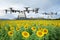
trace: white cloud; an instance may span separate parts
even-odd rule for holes
[[[59,8],[57,9],[57,8],[53,8],[57,6],[54,6],[54,4],[52,0],[0,0],[0,10],[3,10],[4,11],[4,9],[8,9],[9,7],[13,7],[14,9],[19,9],[22,10],[22,9],[25,9],[22,7],[29,6],[32,7],[32,8],[39,7],[41,9],[39,10],[39,14],[35,14],[31,12],[31,13],[27,14],[27,17],[30,17],[33,16],[33,17],[46,17],[46,16],[41,15],[40,13],[46,12],[45,11],[48,12],[48,11],[53,11],[55,9],[54,13],[56,10],[59,11],[60,9]],[[0,12],[0,18],[10,18],[11,19],[12,17],[14,18],[18,16],[15,14],[13,15],[13,14],[3,14],[3,12]],[[11,16],[13,16],[11,17]],[[55,0],[54,0],[55,1]],[[59,7],[60,7],[60,6]],[[52,9],[53,9],[53,10]],[[28,16],[29,15],[29,16]]]

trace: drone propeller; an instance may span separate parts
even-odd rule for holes
[[[31,7],[23,7],[27,10],[24,10],[28,13],[31,11],[27,9]]]
[[[50,13],[53,15],[57,15],[57,11],[55,14],[52,12]]]
[[[35,8],[35,13],[38,13],[39,8]],[[34,10],[33,9],[33,11],[34,11]]]
[[[11,8],[13,7],[9,8],[11,10],[14,8]]]
[[[53,12],[51,12],[51,15],[53,15]]]
[[[54,14],[57,15],[57,12]]]
[[[23,7],[26,9],[27,12],[29,10],[27,9],[31,7]]]
[[[44,14],[47,15],[46,11]]]

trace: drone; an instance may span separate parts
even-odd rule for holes
[[[46,15],[57,15],[57,11],[56,13],[50,12],[52,13],[45,13],[47,12],[41,14]]]
[[[52,13],[46,13],[46,12],[41,14],[49,16],[47,17],[49,18],[53,18],[53,15],[57,15],[57,11],[56,13],[50,12]]]
[[[5,9],[5,11],[6,15],[9,10],[12,15],[12,12],[15,13],[17,12],[20,13],[24,12],[25,14],[25,12],[30,13],[30,11],[37,13],[38,13],[39,9],[40,8],[34,8],[36,9],[29,10],[30,7],[23,7],[26,9],[22,11],[20,10],[16,10],[11,7],[10,9],[9,7],[10,10]]]

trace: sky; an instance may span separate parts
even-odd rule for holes
[[[42,13],[47,12],[47,13],[54,12],[54,13],[57,12],[58,14],[59,15],[54,15],[53,19],[54,18],[59,18],[60,16],[60,0],[0,0],[0,19],[4,19],[2,18],[6,19],[10,19],[17,18],[18,14],[14,13],[15,14],[11,14],[7,13],[9,14],[4,14],[4,10],[10,8],[8,7],[13,7],[14,9],[18,9],[23,10],[25,6],[26,8],[27,6],[32,8],[32,9],[36,8],[40,8],[39,11],[39,13],[37,14],[31,12],[28,14],[27,12],[26,15],[28,18],[33,17],[43,17],[47,18],[47,16],[43,15],[42,14]]]

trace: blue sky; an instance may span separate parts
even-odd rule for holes
[[[48,12],[58,12],[58,15],[53,17],[56,18],[60,17],[60,0],[0,0],[0,10],[3,10],[4,12],[4,9],[9,9],[7,8],[12,7],[20,9],[22,8],[23,10],[23,7],[28,6],[32,8],[38,8],[36,7],[40,8],[39,13],[39,14],[32,14],[34,13],[27,14],[27,18],[29,16],[37,17],[37,15],[40,15],[38,17],[42,17],[44,16],[40,13],[46,12],[50,13]],[[3,14],[1,11],[0,14],[0,18],[4,18],[8,19],[6,18],[12,19],[17,17],[19,15],[17,14],[18,15],[14,14]],[[46,17],[45,15],[44,17]],[[2,14],[1,15],[1,13],[2,13]]]

